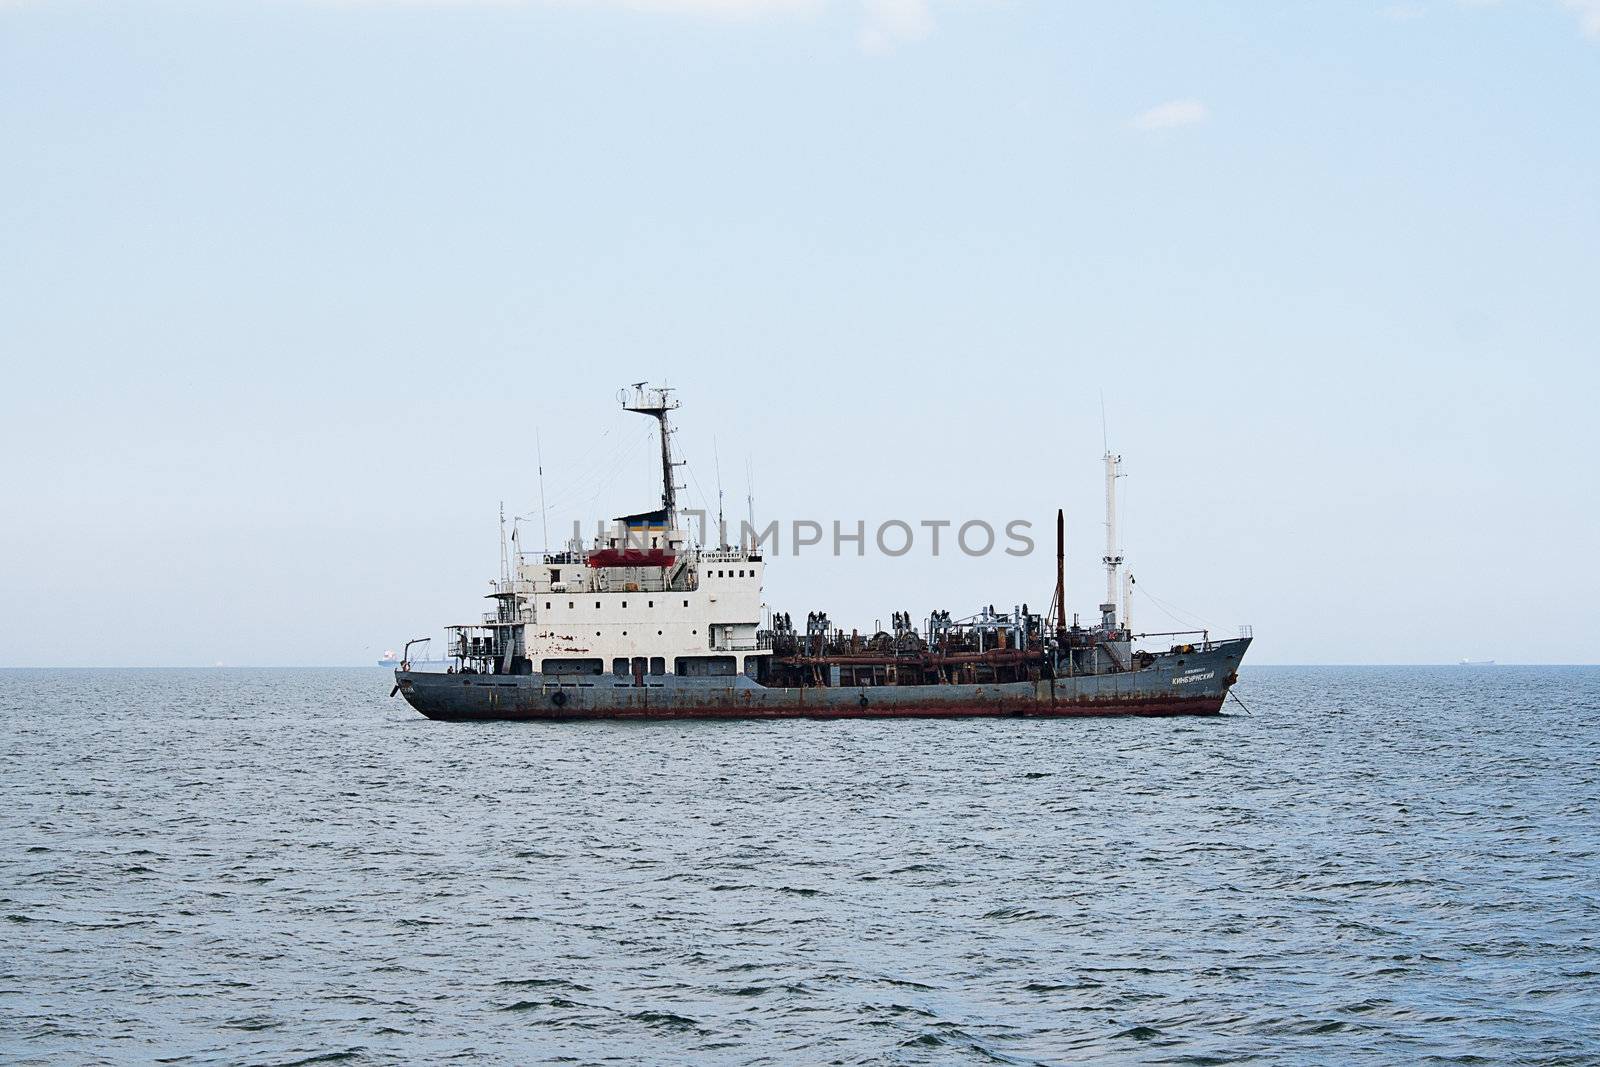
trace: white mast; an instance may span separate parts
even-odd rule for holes
[[[1118,569],[1123,562],[1123,558],[1118,547],[1116,523],[1116,479],[1121,476],[1122,457],[1108,450],[1104,453],[1106,500],[1106,550],[1102,560],[1106,568],[1107,591],[1105,599],[1101,606],[1102,613],[1108,623],[1114,623],[1118,596]]]
[[[500,562],[501,580],[501,590],[508,588],[510,580],[510,570],[506,536],[504,502],[501,500],[499,507]]]

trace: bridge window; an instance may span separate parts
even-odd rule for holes
[[[629,660],[625,657],[613,658],[612,672],[614,676],[621,677],[625,677],[629,675]]]
[[[666,671],[665,666],[665,659],[662,657],[652,657],[650,660],[650,674],[658,676],[665,675]]]

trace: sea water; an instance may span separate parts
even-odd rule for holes
[[[1250,668],[1223,717],[1178,719],[448,724],[428,721],[388,694],[393,680],[382,669],[0,671],[0,1060],[17,1063],[871,1063],[1600,1062],[1600,667]]]

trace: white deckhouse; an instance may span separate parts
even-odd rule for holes
[[[762,621],[762,554],[754,547],[700,547],[679,524],[669,412],[680,406],[669,390],[637,384],[619,394],[626,410],[653,416],[659,423],[663,492],[659,510],[619,517],[612,528],[586,546],[576,539],[562,551],[519,557],[490,595],[498,606],[479,623],[451,627],[451,655],[461,657],[465,669],[551,676],[613,676],[648,685],[653,676],[758,676],[760,659],[771,655],[770,644],[757,637]]]

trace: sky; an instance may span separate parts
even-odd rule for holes
[[[1600,644],[1596,390],[1600,349],[1600,2],[1589,0],[1295,4],[985,0],[211,0],[207,3],[0,1],[0,666],[361,665],[407,639],[475,618],[498,564],[500,503],[537,548],[541,455],[551,529],[655,506],[660,491],[648,420],[619,410],[616,388],[644,379],[677,387],[688,500],[743,514],[749,492],[761,520],[1032,522],[1033,555],[783,553],[769,560],[766,601],[794,615],[823,609],[848,630],[910,613],[1050,602],[1055,508],[1067,510],[1069,608],[1091,616],[1103,595],[1102,451],[1125,456],[1123,545],[1137,583],[1134,629],[1253,626],[1255,663],[1595,662]]]

